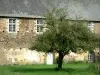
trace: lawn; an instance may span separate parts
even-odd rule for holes
[[[86,64],[64,64],[63,66],[63,70],[60,71],[56,71],[55,69],[56,65],[21,65],[17,66],[19,65],[4,66],[0,66],[0,75],[98,75],[88,70],[88,66],[90,65]]]

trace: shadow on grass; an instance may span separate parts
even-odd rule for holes
[[[54,68],[24,68],[12,67],[11,70],[13,72],[21,72],[25,73],[30,72],[60,72]],[[78,69],[66,68],[65,70],[65,68],[59,71],[63,72],[67,72],[69,73],[76,72],[83,72],[87,70],[85,69]]]

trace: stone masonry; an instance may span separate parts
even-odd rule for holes
[[[21,48],[19,49],[24,48],[28,48],[29,47],[31,42],[34,41],[35,37],[34,33],[35,35],[34,24],[34,19],[25,19],[21,18],[23,19],[18,19],[19,21],[18,20],[19,25],[18,28],[19,28],[17,32],[18,33],[8,33],[7,30],[7,26],[9,22],[8,23],[9,18],[0,18],[0,58],[1,56],[0,60],[0,64],[5,64],[6,62],[6,60],[4,56],[5,56],[4,51],[4,49],[7,49],[8,50],[12,48],[14,49]]]
[[[8,21],[7,23],[8,18],[3,18],[1,19],[0,20],[0,48],[7,48],[5,49],[14,48],[21,48],[25,47],[25,48],[29,47],[30,42],[34,39],[34,33],[35,35],[34,26],[34,19],[19,19],[19,20],[18,24],[19,22],[19,27],[17,28],[19,28],[17,32],[18,33],[8,33],[7,31],[7,27]]]
[[[34,26],[35,28],[35,19],[21,18],[18,19],[17,33],[9,33],[7,29],[8,29],[9,19],[10,18],[0,18],[0,63],[1,65],[8,64],[9,64],[8,61],[9,57],[7,57],[11,55],[8,55],[10,50],[12,49],[13,50],[17,50],[15,49],[22,50],[23,48],[27,48],[30,47],[31,43],[35,40],[36,34]],[[100,34],[100,23],[93,23],[95,24],[94,27],[94,32]],[[8,52],[5,51],[9,50],[8,51]],[[15,52],[16,54],[16,51]]]

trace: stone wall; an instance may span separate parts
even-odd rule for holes
[[[64,63],[77,62],[87,62],[88,60],[88,52],[78,53],[71,52],[67,55],[65,55],[63,61],[64,59]]]
[[[100,23],[94,23],[94,32],[98,34],[100,34]]]
[[[28,48],[24,48],[20,49],[20,48],[15,49],[11,48],[12,49],[4,49],[4,51],[0,52],[0,58],[1,56],[0,61],[0,65],[11,65],[15,64],[20,65],[35,64],[45,64],[46,63],[47,65],[47,61],[49,62],[53,61],[53,58],[51,59],[52,58],[50,57],[51,60],[49,60],[51,61],[48,61],[47,55],[45,52],[38,52],[35,50],[29,50]],[[88,52],[84,53],[78,53],[70,52],[69,54],[64,56],[64,60],[63,58],[64,63],[76,62],[80,61],[83,62],[87,62],[88,60]],[[55,63],[57,63],[57,61],[58,53],[55,53],[55,57],[54,58],[56,58],[55,62],[56,61]]]
[[[34,64],[44,64],[45,62],[45,57],[47,55],[43,52],[38,52],[35,50],[30,50],[27,48],[26,48],[18,49],[20,48],[16,49],[10,48],[12,49],[7,50],[9,49],[4,49],[4,51],[0,52],[0,58],[1,56],[0,61],[0,65],[11,65],[16,64],[21,65]]]
[[[22,18],[18,19],[18,24],[17,28],[18,26],[17,33],[10,33],[8,32],[9,18],[0,18],[0,58],[1,56],[0,60],[0,64],[5,64],[9,62],[6,62],[6,54],[4,50],[8,50],[8,51],[13,48],[13,49],[17,49],[28,48],[29,47],[31,42],[34,41],[35,37],[34,23],[34,19],[28,19]]]
[[[31,63],[35,62],[34,63],[44,63],[45,55],[40,56],[42,54],[41,52],[40,54],[39,57],[40,55],[39,59],[38,57],[36,58],[40,60],[37,61],[39,62],[35,61],[32,61],[34,57],[34,55],[35,55],[37,54],[38,55],[39,53],[35,52],[35,51],[30,51],[27,49],[30,45],[31,42],[35,40],[36,35],[34,27],[35,27],[35,20],[33,19],[28,19],[22,18],[18,19],[18,28],[17,33],[8,33],[7,26],[9,22],[8,23],[9,18],[0,18],[0,62],[1,66],[3,64],[9,64],[13,63],[14,64],[22,63],[24,64]],[[79,59],[83,61],[83,59],[85,59],[84,57],[80,58],[82,56],[78,54],[78,55],[74,57],[73,58],[70,54],[69,57],[67,56],[69,55],[65,56],[64,60],[65,58],[65,61],[69,59],[67,58],[70,58],[71,57],[73,59],[77,60]],[[93,23],[95,24],[94,27],[94,32],[100,34],[100,23]],[[28,54],[32,56],[29,56],[29,58],[27,58],[28,56]],[[25,54],[26,52],[26,56],[25,58]],[[34,52],[37,53],[35,54],[34,54]],[[33,58],[30,57],[33,56]],[[86,57],[87,59],[87,54]]]
[[[26,47],[24,48],[29,47],[31,41],[34,40],[35,36],[34,23],[34,19],[18,19],[19,21],[18,20],[19,25],[18,28],[19,28],[17,32],[18,33],[9,33],[7,32],[8,18],[1,18],[0,21],[0,48],[10,49],[11,48],[22,48]]]

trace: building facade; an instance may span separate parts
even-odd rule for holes
[[[42,32],[43,28],[42,26],[43,26],[44,17],[43,16],[46,12],[47,9],[49,9],[54,6],[54,7],[65,8],[67,9],[68,18],[66,19],[77,20],[85,20],[89,21],[88,25],[87,26],[94,32],[98,34],[100,34],[100,14],[99,16],[100,10],[100,1],[98,0],[76,0],[78,1],[72,0],[1,0],[0,3],[0,48],[1,54],[4,49],[8,50],[12,48],[15,49],[19,49],[26,48],[30,47],[30,42],[31,44],[33,40],[34,41],[37,34]]]

